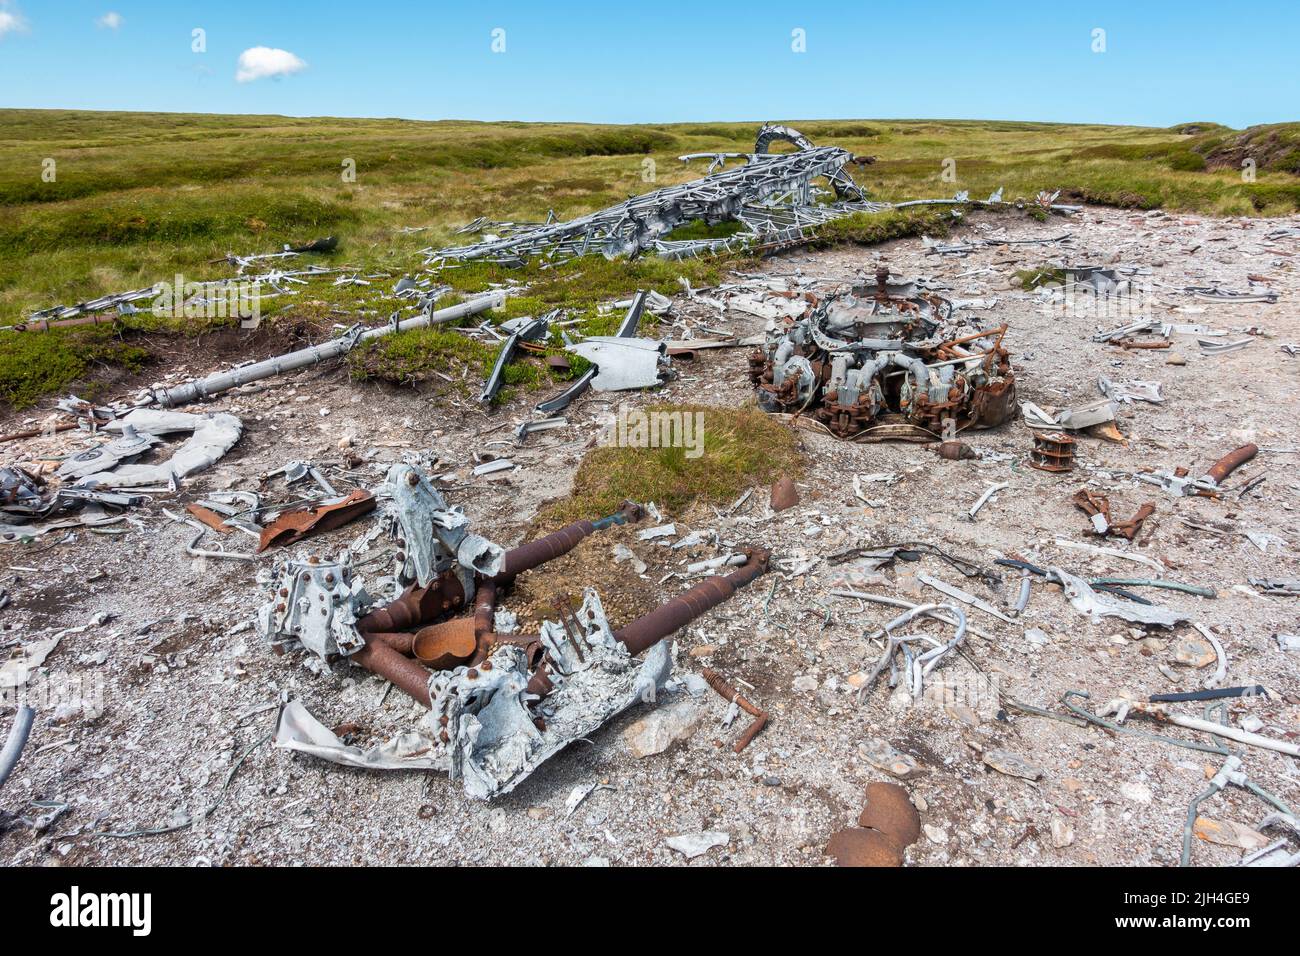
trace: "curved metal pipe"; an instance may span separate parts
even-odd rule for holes
[[[35,713],[31,707],[24,705],[18,708],[13,725],[7,738],[3,750],[0,750],[0,787],[2,787],[19,762],[20,757],[29,737]]]

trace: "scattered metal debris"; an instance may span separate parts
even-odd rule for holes
[[[826,856],[834,857],[839,866],[871,867],[902,867],[904,851],[919,839],[921,834],[920,816],[906,790],[897,784],[872,781],[865,789],[866,802],[855,827],[846,828],[833,835],[825,851]]]
[[[752,704],[743,697],[715,671],[706,667],[701,674],[705,680],[719,695],[754,718],[751,724],[741,735],[733,747],[735,753],[740,754],[765,726],[769,720],[769,714]]]
[[[895,686],[899,679],[894,664],[895,653],[902,649],[905,662],[903,680],[914,701],[921,700],[924,677],[936,667],[946,655],[960,644],[965,636],[967,627],[965,614],[958,606],[949,604],[928,604],[912,608],[889,622],[869,639],[886,638],[885,650],[858,692],[859,703],[863,703],[866,694],[885,667],[891,668],[891,686]],[[937,612],[945,612],[956,619],[956,629],[953,638],[946,643],[926,634],[895,636],[893,631],[921,617],[928,616],[944,620]],[[919,641],[932,645],[929,650],[913,655],[908,645]]]
[[[1057,473],[1065,473],[1073,470],[1074,465],[1076,442],[1072,437],[1060,432],[1035,432],[1033,436],[1034,446],[1029,461],[1030,466],[1042,471]]]

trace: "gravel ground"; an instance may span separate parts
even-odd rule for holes
[[[830,834],[857,819],[866,782],[892,778],[867,759],[873,741],[887,741],[918,765],[909,787],[926,828],[907,865],[1177,865],[1185,809],[1222,757],[1017,712],[1012,699],[1059,711],[1063,692],[1086,688],[1095,707],[1115,697],[1197,689],[1214,670],[1176,664],[1175,645],[1196,631],[1147,629],[1112,618],[1096,626],[1072,609],[1057,586],[1036,585],[1027,611],[1014,624],[971,610],[975,634],[930,676],[936,694],[915,707],[878,683],[859,704],[854,688],[880,650],[863,639],[892,616],[888,608],[829,595],[843,587],[917,601],[936,596],[915,579],[920,570],[1006,608],[1019,581],[994,591],[934,557],[873,571],[857,561],[831,566],[825,557],[859,544],[923,540],[983,566],[1012,553],[1085,576],[1149,577],[1148,567],[1056,546],[1055,538],[1093,542],[1070,498],[1083,486],[1107,494],[1118,518],[1150,500],[1157,508],[1135,544],[1103,542],[1162,562],[1169,578],[1214,588],[1215,601],[1163,590],[1143,593],[1209,627],[1228,653],[1227,685],[1263,683],[1270,695],[1230,703],[1233,723],[1257,719],[1268,737],[1300,740],[1300,657],[1280,650],[1275,634],[1300,632],[1297,599],[1250,596],[1248,578],[1300,576],[1296,420],[1300,362],[1278,346],[1300,340],[1297,240],[1265,241],[1266,232],[1298,222],[1218,220],[1089,208],[1069,224],[975,216],[961,237],[1000,233],[1023,239],[1074,232],[1069,245],[990,246],[963,258],[927,255],[920,240],[784,255],[765,262],[767,273],[846,279],[886,261],[895,275],[945,281],[953,298],[1000,298],[980,322],[1006,321],[1021,400],[1061,407],[1098,398],[1097,376],[1161,382],[1166,402],[1122,408],[1123,444],[1081,436],[1077,471],[1058,477],[1025,467],[1031,432],[1020,422],[963,437],[992,459],[949,463],[921,444],[857,445],[801,430],[808,466],[797,507],[773,516],[765,487],[732,514],[703,507],[664,518],[686,531],[716,531],[723,545],[766,545],[784,565],[676,637],[677,671],[714,667],[771,714],[771,723],[740,756],[731,750],[740,727],[720,728],[727,702],[678,690],[657,704],[703,713],[697,730],[658,755],[635,758],[623,733],[654,710],[641,704],[554,758],[509,796],[487,805],[469,800],[441,774],[361,772],[268,746],[279,700],[298,698],[327,726],[351,722],[364,746],[414,724],[417,708],[368,672],[272,654],[247,623],[262,597],[249,564],[189,558],[183,548],[193,533],[148,505],[110,536],[83,531],[0,552],[0,584],[13,600],[0,614],[0,648],[13,648],[113,615],[63,639],[42,671],[103,683],[102,710],[40,712],[23,762],[0,795],[0,861],[12,864],[684,864],[666,838],[715,830],[729,840],[689,863],[820,866]],[[478,532],[513,545],[544,502],[567,494],[575,467],[611,407],[671,401],[731,406],[752,401],[745,349],[707,351],[655,394],[589,396],[569,412],[570,428],[534,435],[522,449],[502,444],[528,409],[523,397],[489,416],[468,403],[349,383],[341,368],[318,369],[206,406],[242,416],[247,434],[219,466],[187,483],[181,502],[217,489],[256,488],[256,477],[294,459],[316,461],[339,482],[373,486],[407,449],[432,450]],[[1064,313],[1009,285],[1015,271],[1062,260],[1147,266],[1156,285],[1153,316],[1222,329],[1257,326],[1268,332],[1242,351],[1207,356],[1190,336],[1176,336],[1172,351],[1127,351],[1090,342],[1093,331],[1123,323]],[[1264,451],[1230,480],[1267,479],[1243,497],[1176,499],[1118,473],[1184,466],[1196,473],[1247,440]],[[664,574],[722,550],[672,551],[624,531],[588,542],[570,567],[591,566],[623,542],[649,565],[638,586],[662,601],[684,586]],[[1300,800],[1296,759],[1247,747],[1243,766],[1252,779],[1294,807]],[[1282,296],[1276,305],[1200,302],[1170,290],[1213,283],[1244,290],[1248,275],[1264,275]],[[724,316],[682,297],[675,311],[696,335],[700,323],[754,335],[764,320],[732,310]],[[1268,809],[1236,787],[1204,806],[1205,816],[1252,826]],[[77,445],[66,435],[0,447],[4,463],[66,453]],[[990,770],[982,756],[1008,750],[1042,771],[1036,782]],[[502,476],[471,477],[475,449],[508,455],[521,467]],[[1243,851],[1196,840],[1195,863],[1230,865]],[[333,554],[364,528],[360,524],[311,541],[312,552]],[[1011,483],[970,522],[963,515],[990,483]],[[851,475],[896,474],[896,482],[864,484],[865,503],[853,494]],[[567,797],[602,783],[570,814]],[[1263,551],[1245,532],[1273,534]]]

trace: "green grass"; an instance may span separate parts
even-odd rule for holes
[[[731,408],[691,405],[662,405],[649,408],[650,412],[702,413],[703,454],[691,459],[684,448],[645,448],[601,447],[589,452],[576,472],[572,495],[547,507],[538,517],[537,526],[547,528],[587,517],[613,513],[624,500],[641,503],[654,502],[672,514],[680,514],[696,502],[715,505],[730,504],[748,488],[772,483],[781,476],[799,477],[804,466],[797,435],[789,426],[754,407]]]
[[[757,123],[620,126],[112,113],[0,110],[0,327],[42,308],[168,280],[179,272],[192,282],[225,277],[233,270],[214,260],[228,253],[272,252],[285,243],[339,235],[340,251],[311,261],[397,277],[420,268],[419,248],[459,242],[453,230],[478,215],[520,221],[571,218],[654,188],[698,177],[705,167],[677,162],[683,152],[748,150]],[[1140,209],[1161,208],[1218,215],[1279,215],[1300,210],[1300,123],[1237,131],[1203,122],[1168,129],[950,120],[790,121],[815,142],[839,145],[876,161],[851,172],[872,196],[892,200],[949,195],[962,188],[979,197],[1005,186],[1007,198],[1031,197],[1043,189],[1061,189],[1064,199]],[[713,283],[734,260],[626,263],[593,258],[548,271],[475,265],[446,273],[459,292],[468,293],[515,278],[530,282],[528,293],[506,309],[507,317],[565,307],[581,318],[580,332],[610,332],[619,316],[600,316],[595,306],[646,287],[672,294],[680,274],[697,286]],[[23,362],[5,361],[0,402],[28,405],[107,364],[144,361],[157,322],[133,318],[114,347],[99,339],[84,349],[77,335],[45,336],[22,344]],[[274,315],[327,315],[333,321],[382,320],[393,306],[376,293],[389,284],[381,280],[375,288],[339,288],[317,281],[296,297],[267,304]],[[917,210],[875,217],[859,216],[824,227],[820,242],[873,243],[921,232],[940,233],[949,221],[943,212]],[[459,355],[445,336],[384,344],[397,378],[419,374],[413,363],[445,358],[482,366],[482,355]],[[693,223],[679,229],[679,237],[724,235],[733,227]],[[1240,159],[1249,153],[1258,163],[1257,182],[1242,182]],[[957,182],[942,181],[943,160],[955,160]],[[56,181],[41,181],[44,160],[56,161]],[[356,182],[344,182],[342,163],[356,164]],[[644,179],[648,158],[654,162],[654,181]]]
[[[33,405],[44,395],[63,392],[73,383],[84,379],[98,366],[115,366],[131,372],[139,371],[151,357],[147,350],[120,340],[108,326],[41,333],[0,332],[0,404],[23,410]],[[93,387],[82,390],[81,397],[94,400],[99,397]]]

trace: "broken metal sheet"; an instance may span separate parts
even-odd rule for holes
[[[397,572],[398,580],[404,584],[411,582],[424,589],[445,571],[454,570],[462,585],[467,603],[474,593],[474,578],[477,573],[492,578],[502,570],[504,552],[499,546],[469,531],[469,521],[459,507],[450,507],[423,472],[411,465],[398,463],[390,468],[381,492],[387,500],[385,520],[403,550]]]
[[[932,588],[949,597],[976,608],[1001,620],[1008,623],[1014,623],[1013,619],[990,604],[974,595],[923,572],[917,572],[916,579],[920,582]]]
[[[473,477],[481,477],[512,469],[516,467],[513,461],[509,459],[495,459],[479,465],[472,470]]]
[[[479,401],[486,403],[494,400],[503,385],[505,371],[514,358],[521,342],[534,341],[545,338],[549,331],[550,320],[557,314],[552,312],[550,315],[535,319],[529,318],[517,319],[503,324],[501,328],[509,333],[509,338],[502,344],[493,367],[479,396]]]
[[[32,673],[42,665],[48,657],[58,646],[64,634],[60,633],[48,639],[31,642],[19,649],[18,653],[0,665],[0,691],[8,691],[25,686]]]
[[[1279,293],[1270,289],[1248,292],[1239,292],[1228,290],[1215,286],[1205,287],[1187,287],[1184,291],[1198,299],[1212,301],[1235,303],[1262,303],[1273,304],[1278,301]]]
[[[1170,627],[1182,622],[1190,621],[1189,617],[1179,612],[1157,606],[1115,601],[1098,594],[1086,581],[1058,568],[1052,568],[1049,573],[1061,583],[1071,604],[1076,610],[1090,618],[1096,624],[1106,617],[1117,617],[1130,622],[1157,626]]]
[[[539,765],[574,741],[588,736],[608,720],[639,701],[654,702],[659,689],[671,674],[672,660],[666,642],[656,643],[638,663],[612,635],[595,592],[589,589],[577,619],[583,635],[549,621],[543,628],[544,637],[558,652],[560,662],[551,678],[556,689],[536,707],[545,729],[539,729],[528,706],[532,696],[525,691],[530,677],[525,652],[514,646],[502,647],[491,657],[492,670],[464,668],[434,676],[430,684],[433,707],[421,726],[430,738],[447,731],[451,779],[461,780],[468,795],[482,800],[510,792]],[[580,660],[578,643],[586,646]]]
[[[797,298],[772,292],[734,294],[726,299],[726,305],[729,310],[737,311],[761,318],[775,320],[800,318],[809,310],[811,303],[801,296]]]
[[[371,770],[447,770],[447,759],[441,755],[432,756],[428,741],[418,733],[408,732],[365,750],[346,744],[310,714],[300,701],[292,700],[281,709],[273,742],[275,747],[306,753],[337,764]]]
[[[597,372],[590,385],[598,391],[616,391],[653,387],[661,383],[661,368],[668,365],[665,342],[659,340],[613,337],[590,337],[580,343],[569,346],[569,350],[597,366]]]
[[[322,659],[335,654],[350,655],[362,649],[365,643],[356,626],[357,621],[367,612],[372,602],[360,579],[354,581],[348,561],[324,562],[299,556],[279,564],[264,579],[272,585],[272,597],[258,610],[257,625],[263,637],[273,643],[296,642]]]
[[[243,427],[241,420],[232,415],[221,413],[203,415],[148,409],[138,409],[105,427],[116,430],[131,428],[138,434],[156,436],[182,431],[193,433],[169,460],[158,464],[127,464],[83,477],[78,484],[91,489],[165,486],[213,465],[235,446],[242,435]]]
[[[44,494],[45,482],[42,477],[33,474],[18,466],[0,468],[0,510],[16,514],[29,515],[42,514],[49,510],[51,503]]]
[[[1250,337],[1230,342],[1217,342],[1203,338],[1198,340],[1198,345],[1205,354],[1220,354],[1243,349],[1253,344],[1254,339]]]
[[[729,845],[730,836],[727,832],[715,831],[706,831],[701,833],[682,834],[666,838],[665,845],[671,849],[681,854],[687,859],[693,859],[703,855],[712,849]]]
[[[1261,594],[1279,596],[1300,596],[1300,578],[1285,579],[1281,578],[1270,579],[1258,578],[1249,578],[1250,584],[1259,590]]]
[[[564,391],[560,395],[538,404],[535,409],[546,414],[552,414],[565,408],[588,389],[597,373],[597,368],[589,368]],[[648,292],[641,291],[635,295],[620,327],[616,333],[617,338],[630,338],[635,334],[648,299]]]
[[[159,439],[147,433],[139,433],[128,423],[123,429],[123,436],[70,457],[60,467],[57,472],[58,477],[64,481],[73,482],[104,471],[109,471],[126,461],[142,456],[159,443]]]
[[[1124,340],[1135,334],[1164,329],[1159,320],[1155,319],[1143,319],[1129,325],[1109,331],[1095,334],[1092,338],[1092,342],[1103,343]]]
[[[1021,407],[1026,425],[1032,429],[1041,429],[1077,431],[1115,420],[1116,411],[1113,403],[1108,397],[1086,404],[1063,409],[1044,409],[1032,402],[1024,402]]]
[[[522,422],[515,432],[516,439],[521,445],[529,435],[567,426],[568,422],[565,416],[545,419]]]
[[[273,547],[293,544],[313,533],[332,530],[368,513],[375,508],[376,500],[371,493],[362,489],[357,489],[349,494],[336,500],[319,502],[307,507],[280,512],[262,528],[257,552],[261,553]],[[211,527],[216,527],[207,521],[203,522]]]
[[[1148,381],[1132,380],[1121,383],[1115,383],[1105,376],[1100,376],[1098,382],[1099,389],[1107,399],[1127,404],[1140,401],[1156,404],[1163,404],[1162,383]]]
[[[91,528],[120,523],[124,518],[120,515],[110,515],[97,505],[91,505],[71,516],[33,523],[13,524],[0,522],[0,542],[15,543],[32,540],[55,531],[82,527]]]

